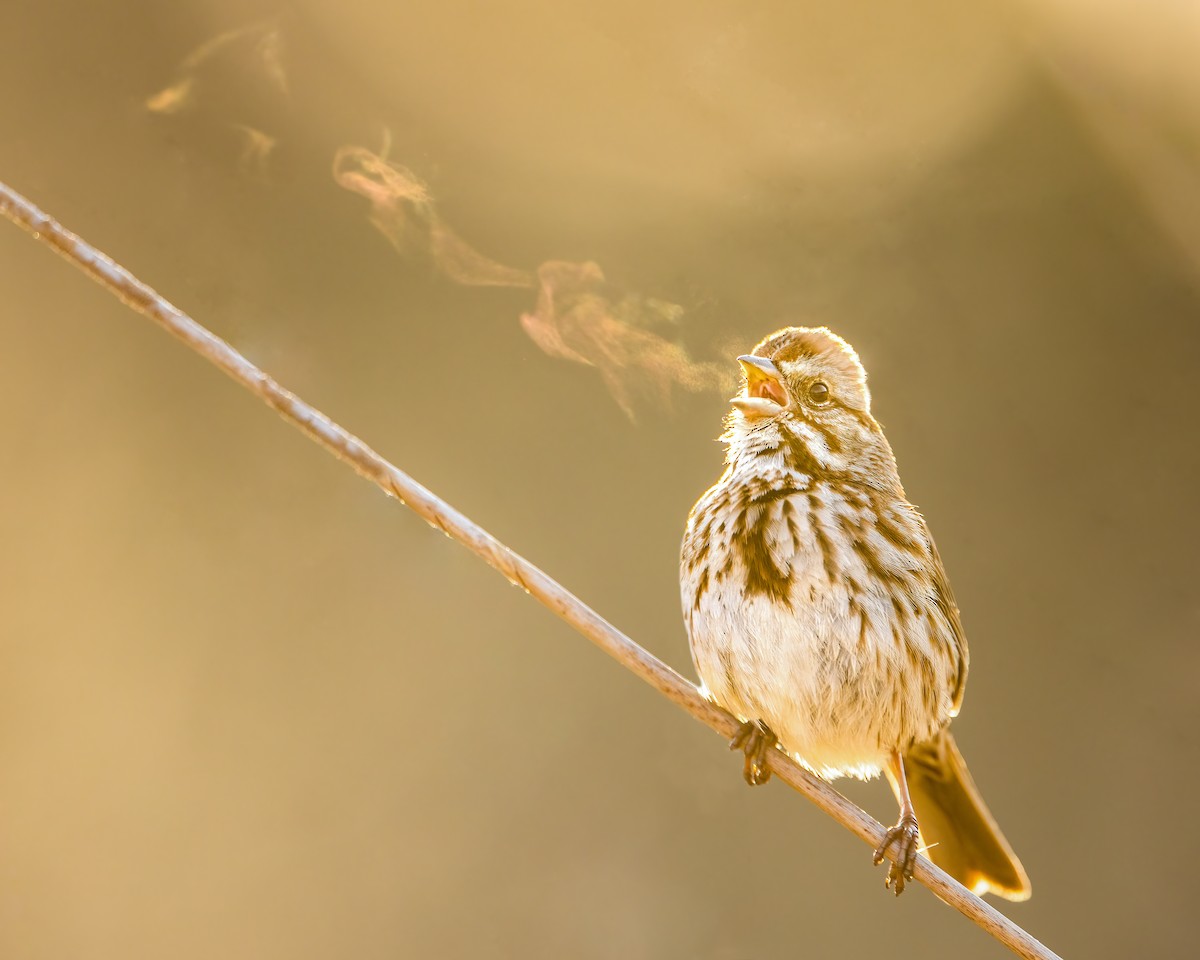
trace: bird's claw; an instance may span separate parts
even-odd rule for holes
[[[730,750],[743,750],[745,757],[743,776],[747,783],[752,786],[764,785],[770,778],[771,774],[767,764],[767,754],[778,742],[777,737],[767,724],[760,720],[743,722],[738,731],[729,743]]]
[[[913,878],[916,864],[919,841],[919,831],[916,817],[911,814],[902,814],[897,824],[887,829],[883,839],[874,852],[873,863],[879,865],[885,858],[891,860],[885,882],[885,888],[894,888],[895,895],[899,896],[903,891],[907,881]]]

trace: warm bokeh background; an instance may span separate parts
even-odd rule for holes
[[[676,548],[688,506],[718,472],[721,394],[686,394],[629,422],[593,371],[545,356],[520,328],[532,291],[461,287],[400,256],[367,222],[365,200],[336,186],[329,165],[341,144],[382,145],[427,182],[447,222],[491,257],[530,270],[546,259],[597,260],[611,280],[687,309],[677,335],[696,358],[721,361],[786,322],[828,323],[859,347],[910,495],[927,512],[961,603],[972,648],[972,676],[957,733],[979,783],[1034,880],[1034,899],[1007,912],[1067,957],[1182,956],[1194,949],[1199,646],[1196,355],[1200,346],[1200,11],[1187,4],[1017,0],[989,3],[447,2],[179,0],[96,4],[15,0],[0,10],[0,175],[581,595],[660,656],[691,674],[677,602]],[[724,746],[458,547],[425,526],[15,228],[0,222],[0,956],[11,958],[579,957],[583,958],[1006,957],[1004,950],[921,888],[894,902],[863,845],[782,786],[749,792]],[[188,108],[164,117],[145,108],[203,41],[269,16],[288,93],[243,46],[204,61]],[[886,786],[844,785],[878,818],[895,817]],[[251,153],[249,127],[277,141],[265,160]]]

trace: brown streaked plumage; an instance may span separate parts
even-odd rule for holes
[[[700,498],[690,514],[681,554],[681,594],[693,658],[708,694],[745,721],[732,745],[745,750],[745,778],[752,784],[766,782],[765,752],[776,743],[822,777],[888,775],[900,804],[900,818],[875,853],[875,861],[892,860],[886,882],[899,894],[912,876],[920,840],[934,862],[972,889],[1021,900],[1030,896],[1029,881],[976,789],[947,726],[961,707],[969,656],[958,610],[939,556],[921,515],[906,498],[890,447],[871,411],[865,373],[852,347],[825,328],[785,328],[766,338],[741,362],[747,381],[726,421],[727,466],[720,480]]]

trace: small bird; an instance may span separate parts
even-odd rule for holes
[[[751,786],[767,782],[767,752],[777,745],[822,778],[888,776],[900,806],[900,817],[873,854],[875,864],[891,860],[885,882],[898,896],[912,877],[921,843],[935,863],[973,891],[1024,901],[1031,893],[1029,878],[985,805],[947,726],[962,704],[969,655],[958,610],[938,552],[921,515],[905,496],[891,448],[871,410],[865,372],[852,346],[826,328],[789,327],[767,337],[739,359],[746,381],[725,421],[726,471],[691,509],[681,550],[681,594],[692,656],[707,695],[744,721],[730,747],[745,753],[744,777]]]

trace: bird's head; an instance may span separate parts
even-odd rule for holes
[[[738,358],[746,378],[742,391],[731,400],[733,408],[727,420],[726,438],[732,453],[790,449],[802,460],[808,460],[817,470],[860,477],[892,480],[896,476],[893,456],[880,427],[871,415],[866,373],[853,347],[826,328],[790,327],[777,331],[760,342],[751,353]]]

